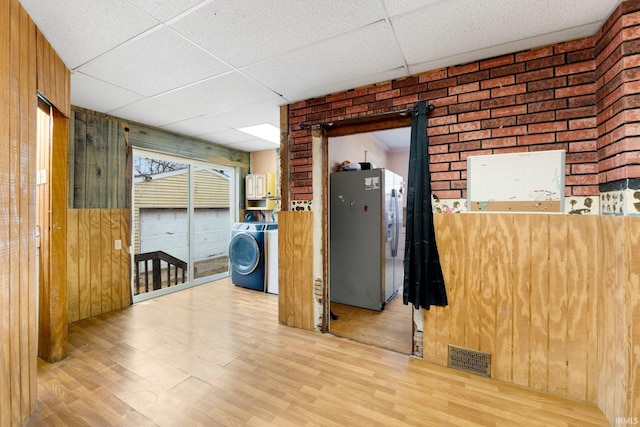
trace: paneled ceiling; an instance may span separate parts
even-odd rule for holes
[[[422,72],[549,44],[593,35],[621,0],[240,0],[19,0],[71,71],[71,98],[74,105],[246,151],[270,149],[277,145],[237,130],[244,127],[266,123],[279,127],[279,106],[297,101]],[[383,142],[391,148],[402,143],[385,134]]]

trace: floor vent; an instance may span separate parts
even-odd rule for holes
[[[490,353],[487,353],[465,348],[452,345],[448,345],[448,367],[458,369],[463,371],[488,377],[491,377],[491,357]]]

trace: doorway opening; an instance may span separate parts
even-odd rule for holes
[[[134,172],[132,197],[133,215],[132,240],[134,257],[132,265],[132,294],[134,303],[201,284],[220,279],[228,276],[228,248],[232,225],[237,217],[235,171],[230,167],[163,154],[135,149],[133,164]]]
[[[329,331],[334,335],[402,353],[411,354],[413,350],[413,307],[402,303],[402,288],[406,201],[405,197],[409,155],[410,128],[404,127],[379,131],[332,137],[328,139],[329,243],[330,248],[329,277],[330,312]],[[362,170],[340,172],[340,168],[345,162],[349,162]],[[366,186],[373,181],[379,182],[379,189],[374,185]],[[359,225],[364,226],[360,232],[355,231]],[[353,220],[355,226],[344,226]],[[393,203],[397,203],[397,210],[392,209]],[[376,172],[381,168],[388,172]]]

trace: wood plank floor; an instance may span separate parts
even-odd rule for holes
[[[227,279],[140,303],[127,309],[74,323],[69,328],[69,358],[54,365],[38,362],[38,408],[27,426],[196,426],[504,426],[600,426],[609,425],[596,406],[561,398],[430,364],[416,358],[326,334],[314,333],[280,325],[277,320],[277,296],[234,287]]]
[[[330,332],[335,335],[378,347],[406,354],[411,354],[413,337],[412,306],[402,304],[402,296],[395,296],[382,311],[377,311],[331,302],[331,310],[338,318],[331,321]]]

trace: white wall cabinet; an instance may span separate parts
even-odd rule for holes
[[[276,191],[275,174],[271,173],[260,173],[258,174],[247,174],[245,181],[246,209],[249,210],[273,210],[277,208],[277,200],[272,200],[277,197]]]

